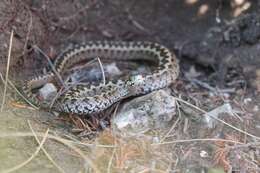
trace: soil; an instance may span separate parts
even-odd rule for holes
[[[237,114],[232,116],[226,114],[219,117],[224,121],[251,134],[235,130],[216,120],[214,128],[210,128],[203,120],[202,113],[180,102],[182,113],[172,122],[174,130],[170,131],[171,127],[154,131],[144,136],[128,137],[113,131],[109,128],[101,132],[93,139],[86,138],[82,131],[89,120],[67,117],[58,117],[44,111],[31,110],[14,90],[9,88],[6,99],[4,111],[0,113],[1,123],[0,144],[1,148],[0,152],[1,158],[0,172],[16,165],[29,158],[39,145],[33,137],[27,137],[5,138],[3,134],[14,134],[18,132],[31,132],[28,121],[32,124],[34,130],[38,132],[45,132],[47,128],[52,129],[50,133],[75,142],[79,140],[84,143],[99,144],[107,145],[102,147],[85,147],[79,144],[77,146],[87,157],[84,162],[80,154],[62,144],[48,139],[44,145],[57,164],[61,167],[63,171],[54,166],[42,151],[28,164],[16,172],[91,172],[87,167],[91,167],[98,172],[153,172],[229,172],[260,172],[260,156],[259,138],[260,130],[260,61],[259,57],[260,41],[260,24],[259,9],[260,1],[234,1],[178,0],[152,1],[139,0],[124,1],[120,0],[106,1],[91,0],[83,1],[48,0],[44,1],[22,0],[12,1],[2,0],[0,4],[0,71],[2,75],[6,72],[10,33],[14,31],[10,64],[10,79],[19,88],[24,80],[33,75],[42,73],[48,68],[48,62],[41,51],[54,60],[56,56],[70,44],[92,40],[146,40],[158,42],[166,46],[176,54],[181,66],[181,75],[171,89],[173,95],[199,107],[208,112],[219,107],[225,103],[229,103]],[[219,138],[232,141],[228,143],[222,141],[206,140],[195,141],[191,139],[212,139]],[[0,92],[2,101],[4,88]],[[110,144],[119,148],[109,148]],[[164,141],[160,140],[168,133]],[[183,142],[175,142],[180,140],[188,140]]]

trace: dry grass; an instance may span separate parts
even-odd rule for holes
[[[1,106],[0,112],[2,112],[4,108],[6,97],[7,88],[8,82],[9,71],[10,65],[11,53],[13,41],[13,33],[14,35],[13,29],[11,32],[9,46],[7,61],[6,69],[5,82],[4,89],[3,98]]]
[[[60,173],[65,173],[65,172],[54,160],[43,146],[41,148],[42,150],[46,156],[50,161],[57,169]],[[28,124],[30,128],[32,133],[33,133],[35,139],[40,146],[41,144],[41,143],[39,139],[36,134],[36,133],[32,127],[30,121],[28,121]],[[46,130],[46,137],[43,138],[46,138],[48,134]],[[48,128],[47,130],[49,130]]]
[[[20,164],[17,165],[9,169],[7,169],[0,172],[7,173],[15,172],[17,171],[26,165],[34,159],[42,148],[43,145],[47,138],[48,132],[49,134],[49,129],[47,129],[43,137],[43,139],[40,143],[38,147],[34,153],[26,160]]]
[[[82,150],[78,148],[74,143],[79,144],[81,143],[74,142],[58,136],[51,135],[47,133],[43,134],[45,133],[29,132],[22,132],[12,133],[6,132],[8,133],[0,133],[0,138],[4,138],[23,137],[34,137],[35,135],[38,137],[42,137],[45,139],[43,140],[42,140],[41,144],[37,149],[33,155],[27,160],[21,164],[17,165],[12,168],[5,170],[5,172],[12,172],[17,170],[18,169],[19,169],[32,160],[38,153],[42,148],[43,142],[47,139],[51,139],[63,144],[64,145],[71,149],[79,155],[85,162],[89,168],[92,168],[95,172],[99,173],[100,171],[98,168],[88,156]],[[88,169],[88,167],[85,168]],[[47,132],[49,131],[48,129]],[[56,163],[55,165],[57,165]]]

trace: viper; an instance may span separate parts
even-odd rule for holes
[[[90,60],[97,57],[104,59],[121,60],[125,61],[140,60],[151,61],[157,64],[150,73],[144,74],[131,75],[121,79],[106,81],[106,83],[100,83],[97,85],[88,85],[78,84],[71,88],[58,98],[57,103],[53,108],[55,110],[61,112],[80,114],[89,114],[102,111],[106,109],[115,103],[123,99],[130,97],[148,93],[152,91],[167,87],[175,81],[179,74],[179,66],[175,54],[164,46],[157,43],[149,42],[143,42],[139,41],[135,42],[113,41],[92,41],[83,43],[76,44],[68,48],[55,59],[54,66],[56,72],[51,71],[46,74],[37,76],[26,81],[23,87],[23,91],[29,100],[41,107],[47,107],[37,97],[33,91],[37,88],[41,87],[45,84],[53,81],[57,73],[62,75],[65,70],[83,61]]]

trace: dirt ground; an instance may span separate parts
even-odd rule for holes
[[[217,1],[195,0],[169,0],[159,1],[133,0],[129,1],[119,0],[108,1],[90,0],[82,1],[48,0],[44,1],[24,0],[10,1],[4,0],[0,2],[0,72],[4,76],[7,69],[7,56],[10,43],[9,39],[12,29],[14,33],[11,53],[9,79],[19,88],[24,80],[35,74],[40,74],[49,67],[46,59],[39,50],[43,52],[53,60],[63,50],[71,43],[75,43],[92,40],[145,40],[158,42],[166,46],[176,54],[181,67],[181,73],[175,84],[171,87],[172,93],[179,101],[181,113],[174,119],[170,127],[153,131],[148,134],[134,136],[130,137],[108,128],[100,132],[90,139],[83,133],[86,129],[85,124],[81,119],[54,115],[41,110],[35,110],[28,106],[10,84],[8,86],[4,110],[0,114],[0,162],[0,172],[138,172],[142,173],[155,172],[185,172],[189,173],[202,172],[220,173],[225,172],[260,172],[260,64],[259,54],[260,44],[260,18],[258,14],[260,9],[260,2],[243,0]],[[210,127],[204,120],[205,113],[212,114],[212,110],[220,111],[222,105],[231,106],[232,114],[225,108],[224,113],[219,116],[219,120],[214,120],[214,126]],[[4,84],[1,80],[0,100],[3,100],[4,90]],[[41,141],[38,143],[33,134],[34,130]],[[43,148],[38,149],[39,144],[43,139]],[[29,158],[35,155],[30,162],[24,162]],[[50,129],[49,133],[45,137],[46,129]]]

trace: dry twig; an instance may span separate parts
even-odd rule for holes
[[[9,72],[10,64],[11,53],[13,41],[13,37],[14,31],[12,30],[11,32],[9,46],[8,54],[7,65],[5,79],[5,81],[4,90],[2,103],[0,112],[1,111],[2,113],[5,104],[6,96],[8,81]]]
[[[211,116],[211,118],[212,118],[228,126],[228,127],[232,127],[231,128],[242,133],[258,140],[260,140],[260,137],[258,136],[256,136],[252,134],[238,128],[228,123],[223,120],[216,117]],[[206,113],[207,113],[206,111],[190,103],[179,98],[175,97],[176,100],[181,102],[193,108],[194,108],[199,111],[205,114]]]

